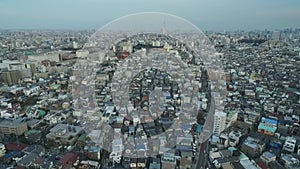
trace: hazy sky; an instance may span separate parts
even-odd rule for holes
[[[126,15],[138,12],[163,12],[168,13],[182,17],[188,20],[199,27],[203,30],[217,30],[258,29],[281,29],[290,27],[295,28],[300,28],[300,0],[150,0],[59,0],[0,0],[0,28],[5,29],[9,28],[18,29],[96,29],[113,20]]]

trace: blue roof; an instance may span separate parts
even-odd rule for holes
[[[190,146],[180,145],[176,145],[176,149],[182,151],[191,151],[194,149]]]
[[[183,130],[190,130],[192,126],[188,124],[183,124],[182,127]]]
[[[160,164],[152,163],[151,163],[149,167],[149,169],[160,169],[161,164],[160,166]]]
[[[135,131],[135,127],[131,126],[129,127],[129,131]]]
[[[136,149],[141,150],[147,149],[146,148],[144,144],[138,144],[137,146],[136,144]]]
[[[270,142],[269,144],[271,147],[280,148],[282,144],[279,142]]]
[[[258,127],[258,129],[260,129],[274,133],[275,133],[276,129],[276,128],[269,126],[264,125],[266,124],[260,123]]]
[[[170,96],[166,96],[166,99],[170,99],[173,98],[169,95]]]
[[[96,153],[101,151],[101,148],[97,146],[85,146],[84,149],[90,152],[92,152]]]
[[[262,118],[262,122],[276,125],[278,124],[278,121],[273,119],[267,118]]]
[[[20,151],[16,150],[13,151],[4,155],[4,159],[8,159],[13,157],[20,153]]]
[[[196,130],[197,133],[200,133],[202,130],[203,126],[198,124]]]

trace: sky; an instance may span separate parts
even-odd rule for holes
[[[139,12],[162,12],[167,13],[181,17],[189,21],[203,30],[243,30],[266,29],[272,30],[290,28],[300,28],[300,0],[0,0],[0,29],[93,29],[97,29],[110,22],[120,17]]]

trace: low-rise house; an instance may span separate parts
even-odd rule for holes
[[[145,168],[147,163],[147,158],[146,160],[145,156],[142,158],[138,158],[137,161],[137,167],[140,168]]]
[[[46,137],[49,142],[49,143],[53,143],[65,145],[73,145],[78,138],[82,133],[83,132],[83,128],[79,126],[75,126],[66,124],[57,124],[57,125],[53,127],[50,131],[50,133],[46,135]]]
[[[87,136],[88,138],[92,140],[94,144],[101,146],[103,146],[103,142],[105,134],[106,133],[102,131],[104,130],[92,130]]]
[[[225,133],[221,133],[219,137],[219,144],[220,144],[225,147],[228,147],[229,138],[227,134]]]
[[[242,133],[240,131],[234,130],[230,132],[228,136],[229,138],[229,145],[235,147],[237,145],[238,145],[239,142],[242,135]]]
[[[137,158],[131,158],[130,161],[130,167],[132,168],[136,168],[137,166]]]
[[[40,90],[40,86],[32,86],[27,89],[24,89],[23,91],[26,96],[30,96],[39,92]]]
[[[184,157],[181,157],[180,162],[180,168],[183,169],[188,169],[192,168],[193,162],[192,154]]]
[[[229,162],[225,163],[224,163],[221,165],[222,169],[234,169],[232,164]]]
[[[299,159],[298,159],[290,154],[283,154],[281,157],[281,159],[284,163],[285,168],[289,168],[293,166],[293,165],[297,165],[300,164],[300,163]]]
[[[121,162],[122,152],[124,149],[123,142],[121,138],[116,138],[112,141],[111,152],[109,156],[109,158],[113,160],[114,163],[119,163]]]
[[[247,155],[251,157],[256,157],[260,155],[265,148],[267,143],[268,143],[268,139],[267,137],[263,137],[259,138],[249,136],[244,142],[241,147],[241,150]]]
[[[43,146],[37,145],[30,145],[22,150],[23,154],[24,152],[25,154],[21,159],[17,161],[18,166],[21,166],[27,168],[36,166],[35,165],[35,163],[38,158],[44,155],[45,151],[45,148]]]
[[[44,160],[42,164],[38,167],[40,167],[40,169],[52,169],[53,167],[53,162],[52,161],[48,161]]]
[[[166,152],[168,153],[164,153],[161,158],[161,164],[163,169],[175,169],[176,165],[176,158],[174,153],[170,153]]]
[[[42,132],[40,130],[36,130],[32,129],[33,130],[29,130],[24,133],[26,139],[32,142],[36,142],[40,140],[42,136]]]
[[[161,169],[161,163],[159,158],[151,158],[150,160],[149,169]]]
[[[276,155],[270,152],[265,152],[261,155],[260,159],[266,163],[267,164],[271,162],[276,160]]]
[[[269,165],[271,169],[285,169],[285,167],[277,161],[272,161],[274,162],[270,162]]]
[[[63,113],[57,112],[53,112],[55,113],[48,114],[44,117],[45,121],[46,121],[51,125],[55,125],[55,124],[63,122],[66,118],[66,117]]]
[[[274,136],[277,129],[278,121],[273,119],[262,117],[261,122],[259,124],[258,128],[258,132],[262,133],[267,135]]]
[[[260,168],[253,160],[245,159],[246,160],[241,160],[240,163],[245,169],[260,169]]]
[[[59,166],[63,168],[64,169],[66,169],[71,168],[76,161],[78,157],[75,153],[67,153],[66,155],[59,160]]]
[[[259,121],[259,120],[261,116],[262,115],[258,112],[253,110],[247,109],[246,108],[244,115],[244,119],[245,119],[244,121],[248,124],[252,125]]]
[[[38,155],[39,156],[43,156],[45,152],[45,148],[43,146],[39,145],[31,145],[27,147],[22,150],[22,152],[26,153],[27,154],[34,153]]]
[[[5,155],[6,151],[5,145],[1,143],[0,144],[0,157],[3,157]]]
[[[275,127],[271,125],[264,123],[260,123],[258,127],[258,132],[262,133],[267,135],[274,136],[276,131],[277,127]]]
[[[40,157],[38,157],[32,164],[31,166],[35,168],[38,168],[44,163],[45,159],[46,158]]]
[[[216,152],[210,152],[209,154],[209,158],[212,163],[214,160],[222,157],[221,153],[218,151]]]
[[[27,108],[26,113],[27,117],[30,118],[40,118],[45,116],[46,115],[46,111],[38,108],[37,106],[34,106],[30,108]]]
[[[25,167],[25,168],[29,168],[38,157],[39,157],[38,154],[33,153],[29,153],[31,154],[28,154],[24,156],[19,160],[17,162],[18,166]]]
[[[101,149],[102,151],[101,147],[97,146],[84,146],[84,152],[86,156],[90,159],[95,160],[100,160],[101,158]]]
[[[283,146],[283,150],[287,151],[291,153],[293,153],[295,151],[296,145],[297,140],[293,137],[289,137],[290,136],[286,137],[286,138],[285,142]]]
[[[12,151],[16,150],[21,151],[28,146],[24,144],[20,144],[11,142],[6,144],[5,145],[7,151]]]

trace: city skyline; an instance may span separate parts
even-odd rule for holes
[[[168,0],[162,1],[156,0],[152,1],[126,0],[116,0],[106,1],[100,0],[72,1],[68,0],[60,1],[56,0],[48,1],[29,0],[25,1],[7,0],[0,1],[0,18],[1,24],[0,29],[72,29],[76,30],[87,29],[97,29],[110,22],[121,17],[135,13],[146,12],[160,12],[172,14],[186,19],[203,30],[237,30],[272,29],[299,28],[300,24],[298,21],[300,17],[300,2],[296,0],[289,0],[285,1],[275,0],[257,1],[259,0],[246,1],[234,0],[228,1],[214,0],[210,1],[196,0],[183,1],[181,0]]]

